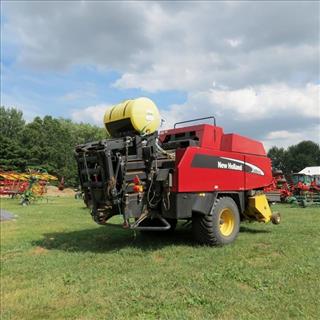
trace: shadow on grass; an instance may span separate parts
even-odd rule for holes
[[[168,246],[173,245],[177,246],[181,245],[194,246],[199,246],[192,238],[192,232],[190,228],[185,228],[179,227],[175,232],[169,233],[157,232],[141,233],[123,229],[118,226],[109,225],[96,228],[69,232],[59,232],[44,234],[44,239],[33,242],[33,245],[39,246],[51,250],[53,249],[66,251],[85,252],[110,252],[129,247],[136,248],[147,251],[153,251]],[[259,233],[267,233],[271,231],[267,230],[259,230],[241,226],[240,228],[240,232],[250,233],[254,234]]]
[[[254,229],[244,226],[240,226],[240,232],[249,233],[255,234],[262,233],[269,233],[272,231],[268,230]]]
[[[60,232],[44,234],[44,239],[33,242],[33,245],[40,246],[50,250],[53,249],[68,251],[93,252],[105,252],[116,251],[125,247],[137,248],[148,251],[159,249],[166,246],[175,245],[185,245],[192,246],[196,245],[192,238],[192,234],[191,230],[183,229],[178,229],[172,233],[155,232],[145,233],[135,232],[132,230],[127,230],[113,226],[106,226],[104,227],[68,232]]]

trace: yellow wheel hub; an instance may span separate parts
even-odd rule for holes
[[[234,229],[235,224],[235,220],[233,212],[228,208],[224,208],[220,213],[220,231],[223,236],[230,236],[232,233]]]

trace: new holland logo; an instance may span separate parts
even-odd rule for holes
[[[243,171],[263,176],[264,172],[258,167],[250,163],[235,159],[231,158],[223,157],[212,156],[201,154],[196,154],[193,159],[191,166],[195,168],[200,168],[219,169],[223,169],[239,171]]]
[[[218,165],[217,167],[222,169],[226,169],[237,170],[242,171],[243,169],[243,165],[239,165],[234,163],[228,162],[229,163],[224,163],[220,161],[218,161]]]

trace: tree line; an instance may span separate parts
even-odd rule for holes
[[[308,166],[320,166],[320,151],[319,144],[312,141],[303,141],[295,145],[289,146],[287,149],[283,148],[279,148],[275,146],[269,150],[268,155],[272,161],[273,168],[281,170],[287,175],[291,173],[296,173]]]
[[[100,140],[106,137],[106,129],[88,124],[80,123],[75,123],[70,120],[59,118],[54,118],[51,116],[35,117],[32,122],[28,123],[24,120],[22,112],[14,108],[10,108],[0,107],[0,169],[24,172],[28,169],[43,169],[61,179],[63,176],[67,186],[77,186],[78,182],[77,173],[77,168],[74,156],[74,149],[76,145],[92,141]]]
[[[55,175],[59,178],[64,177],[67,186],[78,186],[77,168],[74,156],[75,145],[106,138],[106,132],[104,128],[88,124],[80,123],[75,123],[70,120],[61,118],[55,118],[51,116],[35,117],[32,122],[28,123],[24,120],[22,112],[14,108],[10,108],[0,107],[0,170],[11,170],[23,172],[29,169],[45,169],[51,174]],[[285,173],[297,172],[308,166],[313,166],[320,165],[320,149],[317,143],[310,141],[303,141],[286,149],[282,148],[272,147],[267,154],[272,159],[273,167],[281,170]]]

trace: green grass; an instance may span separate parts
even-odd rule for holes
[[[279,206],[275,209],[282,213],[282,223],[278,226],[253,223],[242,224],[240,235],[234,244],[220,248],[201,247],[194,244],[191,237],[191,230],[179,227],[173,235],[146,236],[119,228],[98,226],[91,219],[81,201],[70,198],[51,198],[48,203],[42,202],[26,207],[19,206],[16,199],[1,199],[1,206],[17,215],[16,221],[1,222],[1,319],[200,319],[320,319],[320,208],[291,208],[287,205]]]

